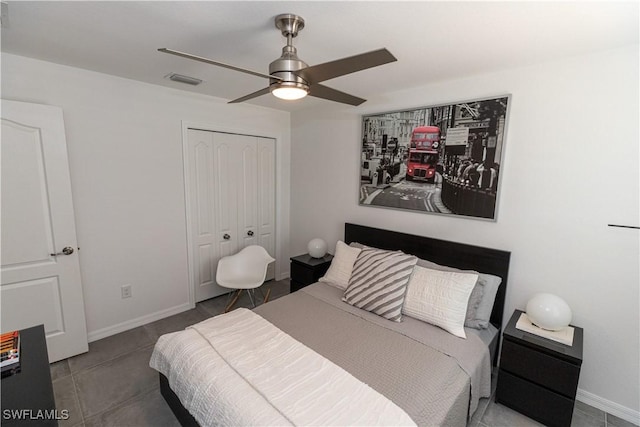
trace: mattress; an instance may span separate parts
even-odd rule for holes
[[[344,303],[341,299],[344,291],[325,283],[316,283],[287,296],[258,307],[254,311],[294,338],[321,354],[397,404],[419,425],[433,425],[464,426],[477,407],[479,398],[489,397],[491,382],[491,359],[489,349],[480,334],[474,332],[467,334],[467,339],[461,339],[439,328],[404,315],[402,322],[393,322]]]
[[[341,301],[343,291],[325,283],[317,283],[299,291],[258,307],[253,311],[293,338],[348,372],[357,379],[382,395],[406,412],[417,425],[465,426],[469,416],[474,412],[481,397],[488,397],[490,393],[491,359],[486,341],[491,341],[489,333],[467,333],[467,339],[458,338],[439,328],[406,316],[402,322],[392,322],[373,314],[353,307]],[[189,408],[194,392],[177,391],[172,381],[183,383],[191,381],[158,369],[165,375],[184,406],[199,419],[211,419],[207,406],[220,405],[228,399],[223,396],[207,404],[199,403],[197,408]],[[195,368],[200,374],[192,381],[204,388],[211,381],[219,381],[225,369]],[[172,339],[178,340],[193,330],[172,334]],[[191,352],[196,359],[202,357],[203,349]]]

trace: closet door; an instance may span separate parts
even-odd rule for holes
[[[224,293],[228,291],[215,283],[215,274],[220,251],[218,228],[215,219],[217,212],[216,193],[217,187],[216,177],[219,173],[215,167],[218,161],[215,156],[217,148],[224,153],[224,148],[218,147],[214,144],[214,134],[210,132],[188,129],[185,156],[185,168],[188,212],[189,254],[189,262],[191,273],[191,284],[194,288],[196,301],[201,301]]]
[[[260,138],[242,135],[232,135],[234,140],[233,145],[235,152],[236,159],[234,164],[236,165],[237,201],[237,230],[235,238],[238,250],[250,245],[258,244],[258,238],[257,234],[258,230],[257,218],[258,214],[258,191],[257,187],[258,183],[257,162],[257,140]]]
[[[257,244],[265,248],[272,257],[276,258],[275,247],[275,202],[276,198],[275,189],[275,140],[270,138],[257,138],[257,174],[258,178],[257,183],[257,214],[258,230],[257,228],[258,239]],[[271,280],[275,278],[275,263],[271,263],[267,272],[267,280]]]
[[[217,296],[230,291],[217,285],[215,279],[218,260],[222,257],[234,254],[246,246],[256,244],[264,247],[275,258],[275,140],[267,138],[189,129],[187,135],[187,143],[185,159],[185,173],[187,177],[187,192],[190,245],[189,257],[196,302]],[[275,278],[275,267],[272,263],[267,273],[267,280]]]
[[[218,258],[234,254],[239,250],[240,237],[238,231],[238,198],[238,189],[243,189],[244,183],[237,180],[242,177],[238,170],[242,168],[240,159],[243,146],[241,139],[242,137],[238,135],[212,132],[207,132],[212,134],[214,151],[214,162],[213,166],[214,176],[214,200],[215,207],[213,220],[215,229],[214,243],[217,250]]]

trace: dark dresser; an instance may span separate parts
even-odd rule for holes
[[[291,277],[290,286],[290,292],[292,293],[306,286],[316,282],[325,274],[329,267],[334,255],[328,254],[321,258],[314,258],[307,254],[291,257],[290,272]]]
[[[522,311],[516,309],[504,331],[496,396],[496,401],[548,426],[569,427],[571,423],[581,366],[583,358],[583,329],[575,326],[572,347],[515,328]]]
[[[35,327],[20,330],[20,371],[14,374],[1,379],[1,386],[2,398],[1,402],[2,414],[2,426],[58,426],[57,418],[64,419],[66,415],[63,411],[57,413],[53,390],[44,328],[43,324]]]

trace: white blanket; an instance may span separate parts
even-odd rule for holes
[[[202,426],[217,425],[415,425],[409,416],[395,404],[336,365],[289,336],[258,315],[246,309],[237,310],[199,323],[182,332],[164,335],[158,340],[149,365],[167,376],[170,385],[185,406]]]

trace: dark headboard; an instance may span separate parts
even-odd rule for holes
[[[436,239],[346,223],[345,228],[345,243],[355,242],[374,247],[390,250],[399,250],[439,264],[464,269],[495,275],[501,277],[502,281],[497,294],[490,320],[493,325],[501,330],[502,324],[510,258],[510,252]]]

